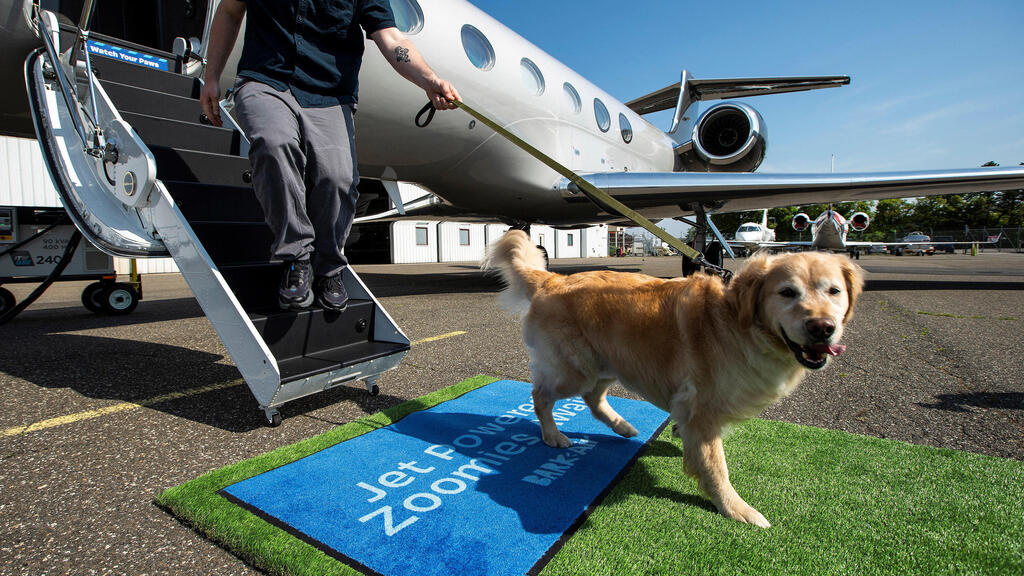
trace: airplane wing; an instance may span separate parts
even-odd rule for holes
[[[678,205],[684,212],[692,213],[694,204],[701,204],[710,212],[734,212],[796,205],[966,193],[1024,188],[1024,166],[934,171],[867,173],[783,174],[737,173],[651,173],[629,172],[583,174],[583,178],[634,210]],[[590,202],[571,181],[563,179],[559,185],[566,202]]]
[[[735,247],[744,248],[750,250],[755,250],[763,248],[803,247],[809,247],[813,246],[813,242],[809,241],[765,241],[761,242],[747,241],[739,241],[731,240],[727,242],[730,247]]]

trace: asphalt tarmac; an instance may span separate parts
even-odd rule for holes
[[[518,322],[495,308],[496,279],[482,275],[472,263],[362,266],[355,268],[414,343],[402,366],[380,377],[381,395],[371,398],[361,386],[344,386],[283,406],[284,424],[270,429],[212,328],[179,275],[153,275],[144,277],[145,300],[127,317],[97,316],[79,304],[83,283],[58,283],[17,318],[0,328],[0,500],[0,574],[259,574],[152,503],[156,494],[206,472],[312,436],[339,425],[478,374],[530,380]],[[1024,254],[987,252],[975,257],[960,254],[925,257],[870,255],[860,259],[869,283],[843,340],[849,349],[826,370],[810,375],[793,395],[767,410],[762,417],[1024,461],[1024,355],[1020,354],[1024,322]],[[679,273],[679,257],[552,261],[552,269],[564,273],[603,268],[669,277]],[[21,299],[31,286],[7,285]]]

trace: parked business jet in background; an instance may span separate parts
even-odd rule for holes
[[[706,214],[802,204],[997,190],[1024,186],[1024,166],[890,173],[756,174],[767,146],[765,121],[753,107],[735,98],[844,86],[850,82],[846,76],[699,79],[684,69],[680,81],[624,104],[465,0],[391,0],[400,28],[411,38],[438,73],[456,85],[466,102],[650,220],[691,216],[701,225]],[[623,217],[589,201],[573,184],[460,111],[439,114],[428,127],[418,128],[413,119],[426,101],[422,91],[397,76],[375,48],[367,47],[360,79],[358,154],[365,198],[390,198],[394,205],[368,214],[371,202],[364,202],[360,221],[407,219],[499,220],[521,228],[535,222],[569,228],[603,222],[625,223]],[[186,75],[201,76],[207,36],[219,0],[151,4],[127,0],[98,0],[93,39],[128,40],[141,54],[160,58]],[[43,44],[36,34],[35,15],[39,8],[53,10],[60,18],[65,58],[81,3],[67,0],[0,0],[1,69],[8,86],[21,85],[26,55]],[[120,242],[118,230],[104,230],[106,242],[95,242],[109,252],[131,256],[164,255],[163,243],[143,216],[134,238]],[[3,134],[35,136],[22,92],[8,89],[0,97]],[[397,194],[397,182],[416,183],[432,194],[406,207]],[[671,125],[665,131],[644,120],[645,114],[674,109]],[[222,85],[230,87],[241,39],[227,66]],[[94,46],[89,49],[94,59],[110,56]],[[86,236],[96,241],[95,226],[84,226]],[[96,212],[80,205],[72,211]],[[88,152],[99,158],[99,145]]]
[[[776,238],[775,230],[768,227],[768,209],[762,210],[762,219],[760,223],[750,222],[742,223],[738,228],[734,236],[734,241],[729,244],[745,244],[767,242],[774,242]]]

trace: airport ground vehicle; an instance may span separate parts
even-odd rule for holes
[[[904,246],[895,246],[893,255],[901,255],[906,252],[918,255],[934,255],[935,249],[930,237],[924,233],[915,231],[902,238],[902,242],[910,243]]]

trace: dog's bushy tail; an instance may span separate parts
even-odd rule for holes
[[[534,245],[526,233],[519,230],[510,230],[500,240],[489,247],[481,266],[486,271],[496,271],[506,283],[506,288],[499,299],[499,304],[504,308],[517,312],[525,311],[537,288],[553,274],[546,270],[545,258],[540,249]]]

